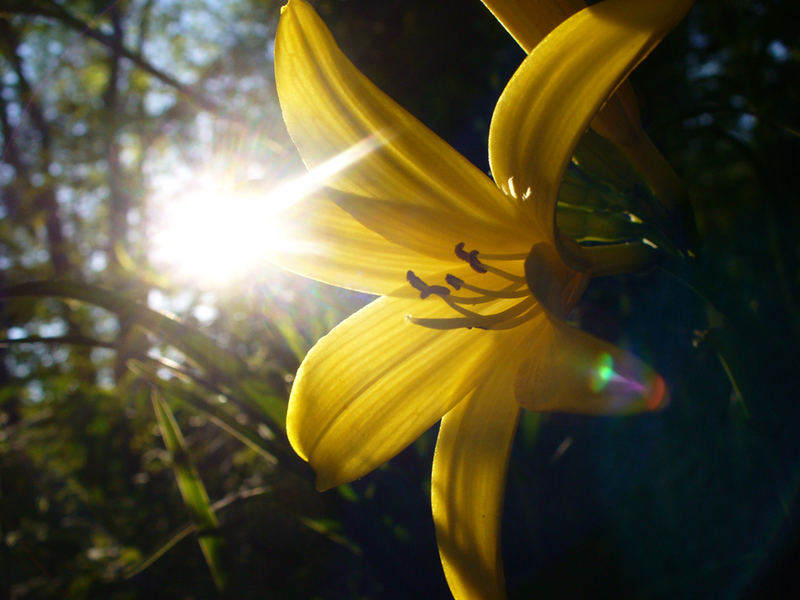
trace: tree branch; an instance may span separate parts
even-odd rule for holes
[[[83,20],[63,6],[56,3],[51,0],[44,0],[43,4],[49,9],[39,13],[45,16],[54,17],[72,29],[100,43],[134,63],[137,67],[178,91],[203,110],[219,114],[223,112],[218,104],[198,93],[172,76],[149,63],[141,54],[122,45],[118,46],[114,36],[105,33]]]

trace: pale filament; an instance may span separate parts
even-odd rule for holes
[[[510,281],[522,284],[526,284],[527,283],[525,278],[521,276],[517,276],[506,272],[490,265],[484,264],[487,271],[504,278]]]
[[[528,254],[526,253],[516,253],[514,254],[480,254],[481,258],[485,260],[506,261],[523,260],[527,258]]]
[[[494,298],[509,298],[524,297],[530,293],[525,286],[522,286],[518,283],[514,283],[500,290],[491,290],[472,285],[459,278],[449,274],[446,278],[448,284],[458,290],[462,288],[466,290]]]
[[[483,315],[454,306],[452,307],[467,316],[463,318],[416,318],[410,315],[406,317],[412,323],[435,329],[475,328],[488,329],[506,329],[508,323],[514,321],[514,326],[528,320],[540,311],[534,297],[530,297],[503,311],[489,315]],[[526,317],[518,321],[517,317]]]
[[[490,272],[513,282],[520,283],[526,283],[525,278],[507,272],[494,266],[483,263],[478,257],[479,253],[478,250],[472,250],[468,252],[464,250],[464,243],[461,242],[455,246],[455,253],[458,258],[468,263],[476,272],[481,273]],[[524,259],[528,256],[524,254],[520,260]]]
[[[506,294],[501,296],[499,295],[494,295],[472,296],[474,297],[447,295],[441,297],[449,304],[460,304],[473,305],[487,303],[501,298],[505,299],[514,298],[523,298],[531,294],[526,290],[520,290],[512,295]]]

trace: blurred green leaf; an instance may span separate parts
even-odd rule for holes
[[[100,306],[147,329],[178,349],[204,369],[209,375],[251,407],[269,416],[276,424],[285,430],[286,403],[254,374],[250,372],[246,364],[237,356],[220,348],[214,341],[196,329],[176,319],[153,310],[131,299],[90,284],[66,281],[38,281],[0,289],[0,298],[33,297],[47,298],[54,297],[73,299]]]
[[[256,452],[270,464],[274,464],[278,461],[265,444],[265,440],[251,427],[242,424],[219,403],[208,399],[200,392],[199,387],[189,381],[167,380],[159,377],[156,371],[161,366],[159,361],[154,360],[152,366],[138,360],[130,360],[127,365],[135,372],[166,393],[169,397],[174,398],[188,405],[207,416],[210,421]]]
[[[302,523],[314,531],[324,536],[335,543],[347,549],[357,556],[361,556],[363,552],[360,547],[345,537],[341,533],[341,525],[338,520],[320,518],[316,519],[308,518],[301,518]]]
[[[122,318],[130,319],[173,345],[201,366],[211,374],[224,380],[232,380],[246,372],[246,366],[237,356],[223,350],[212,340],[194,328],[176,319],[153,310],[135,301],[118,294],[88,283],[67,281],[39,281],[25,283],[0,289],[0,297],[10,298],[17,297],[56,297],[73,299],[97,305],[115,313]]]
[[[275,314],[273,323],[283,337],[287,345],[299,362],[302,361],[308,351],[309,345],[294,321],[288,314]]]
[[[252,375],[246,375],[237,381],[231,383],[229,387],[240,397],[248,399],[250,404],[256,407],[271,418],[272,421],[284,431],[286,426],[286,417],[287,403],[284,398],[276,394],[272,387],[267,382]]]
[[[183,527],[171,535],[166,542],[144,559],[126,569],[124,573],[124,578],[130,578],[140,573],[148,568],[188,535],[198,531],[198,526],[193,523]],[[222,510],[231,504],[237,501],[263,495],[270,492],[270,488],[263,487],[247,490],[225,497],[210,506],[215,511]]]
[[[165,445],[173,460],[173,467],[180,492],[197,532],[198,541],[215,583],[219,590],[224,590],[226,586],[226,577],[222,562],[223,539],[219,534],[219,523],[203,483],[191,460],[185,441],[173,413],[156,388],[152,388],[151,397],[153,406]]]
[[[749,355],[749,347],[732,326],[726,323],[716,324],[712,323],[712,327],[704,334],[703,341],[711,346],[715,352],[726,375],[731,385],[734,399],[740,404],[746,416],[750,416],[747,404],[751,397],[754,387],[751,365],[755,363]]]

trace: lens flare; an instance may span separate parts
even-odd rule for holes
[[[645,374],[636,372],[626,373],[632,369],[621,368],[622,373],[615,370],[614,359],[609,353],[602,353],[591,371],[589,385],[592,392],[599,393],[605,390],[612,395],[622,398],[642,398],[646,410],[657,410],[663,408],[669,401],[665,382],[662,377],[654,373],[649,377],[645,377],[648,381],[640,381]]]
[[[590,380],[590,389],[595,393],[600,392],[606,387],[615,374],[613,369],[614,363],[613,358],[607,353],[603,353],[600,357],[592,372]]]
[[[267,262],[271,253],[290,250],[297,241],[289,237],[289,228],[281,221],[283,213],[321,187],[331,178],[380,146],[384,142],[374,135],[363,140],[346,151],[298,177],[282,182],[270,182],[262,180],[245,181],[211,168],[195,173],[181,181],[170,182],[169,189],[150,200],[155,209],[150,246],[150,257],[154,265],[182,279],[198,281],[204,284],[223,285],[242,279]]]

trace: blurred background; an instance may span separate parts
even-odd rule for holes
[[[429,513],[429,477],[435,430],[365,479],[319,495],[310,468],[294,455],[282,431],[286,400],[297,365],[316,339],[370,298],[292,276],[263,261],[264,239],[274,234],[264,207],[234,192],[253,183],[275,185],[304,171],[284,128],[274,89],[272,44],[281,3],[267,0],[1,0],[0,5],[0,185],[0,598],[448,598]],[[525,414],[512,456],[503,526],[503,553],[511,598],[770,598],[798,591],[800,448],[797,356],[800,349],[800,206],[794,177],[800,164],[800,10],[794,2],[774,0],[699,1],[687,19],[632,76],[646,128],[688,187],[700,236],[696,259],[664,263],[640,274],[594,280],[574,316],[583,328],[630,349],[666,376],[673,401],[663,413],[617,419]],[[346,53],[374,82],[481,168],[488,171],[486,143],[494,103],[524,54],[478,0],[321,0],[313,3]]]

